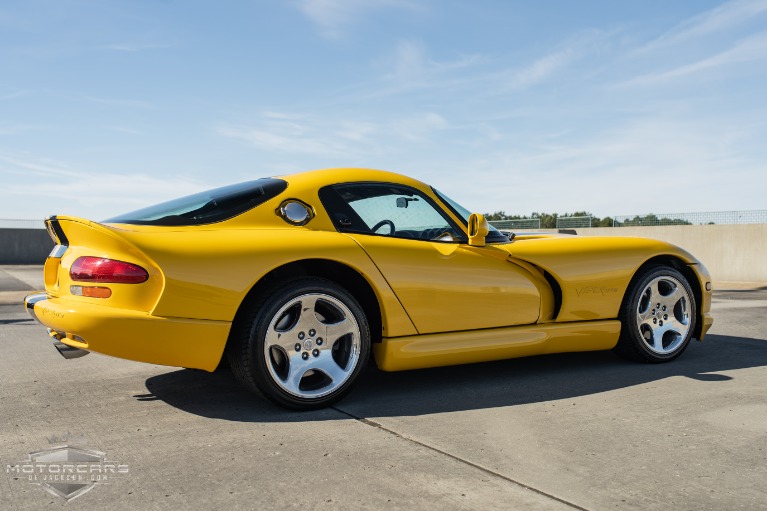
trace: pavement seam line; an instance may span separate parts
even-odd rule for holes
[[[588,509],[518,481],[493,470],[445,451],[399,433],[377,422],[363,417],[359,417],[335,406],[329,407],[365,425],[379,429],[401,439],[415,444],[450,458],[458,462],[472,467],[494,477],[498,478],[535,493],[581,511],[589,511]]]

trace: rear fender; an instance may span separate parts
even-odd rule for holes
[[[61,216],[53,216],[46,220],[49,233],[57,245],[46,260],[44,270],[45,289],[48,295],[96,305],[148,312],[156,305],[164,287],[164,277],[158,266],[144,253],[121,235],[119,231],[98,223],[75,217]],[[127,262],[138,265],[145,269],[149,275],[148,281],[138,284],[97,283],[73,281],[70,275],[70,270],[74,262],[82,256],[100,257]],[[91,298],[72,294],[72,286],[98,286],[107,287],[113,292],[109,298]]]

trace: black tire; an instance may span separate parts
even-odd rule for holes
[[[310,410],[325,407],[339,400],[348,393],[368,362],[370,350],[370,336],[368,320],[357,301],[346,289],[328,280],[314,277],[304,277],[280,283],[244,305],[234,324],[227,349],[228,362],[236,379],[247,388],[260,394],[278,405],[295,410]]]
[[[622,324],[620,337],[614,351],[621,356],[632,360],[649,363],[657,363],[670,361],[681,355],[687,347],[694,331],[697,314],[697,309],[694,294],[687,280],[682,273],[670,267],[664,266],[652,266],[638,273],[629,286],[621,306],[619,318]]]

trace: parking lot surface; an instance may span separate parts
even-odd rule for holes
[[[645,365],[625,361],[608,352],[557,355],[399,373],[382,373],[371,365],[353,392],[333,409],[301,413],[285,411],[241,389],[226,371],[210,373],[124,361],[95,354],[69,361],[57,354],[43,328],[30,320],[14,297],[36,286],[36,271],[19,267],[0,270],[0,467],[0,509],[290,509],[294,508],[347,509],[767,509],[767,288],[716,291],[714,303],[715,325],[704,342],[693,342],[681,358],[669,364]],[[30,454],[64,444],[97,451],[124,469],[69,502],[50,493],[17,468],[29,462]]]

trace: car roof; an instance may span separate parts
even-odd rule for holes
[[[361,168],[329,168],[279,176],[275,176],[288,182],[294,190],[298,188],[307,189],[313,188],[318,189],[328,185],[351,182],[377,182],[396,183],[411,186],[421,190],[428,189],[428,185],[412,178],[397,173],[373,169]]]

